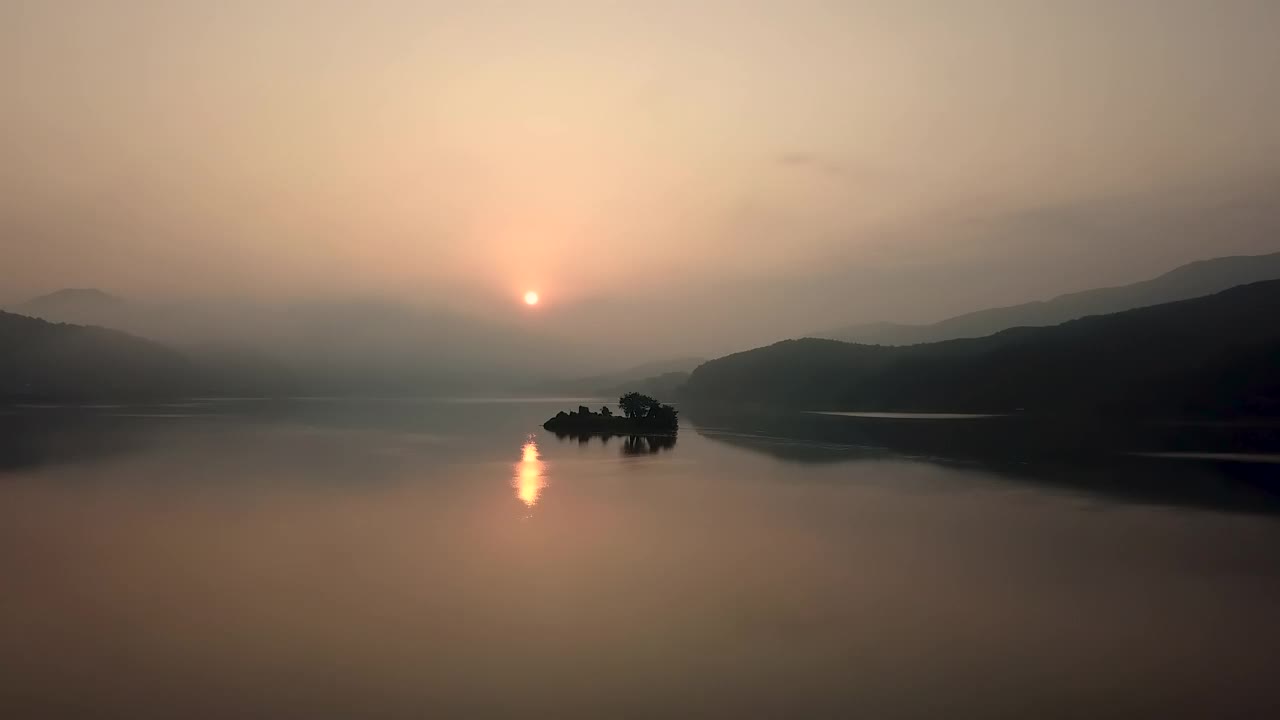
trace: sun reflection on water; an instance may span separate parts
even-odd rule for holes
[[[522,449],[522,458],[515,466],[515,473],[512,483],[518,497],[526,506],[531,508],[536,504],[543,489],[547,486],[546,473],[546,464],[539,459],[539,451],[534,438],[530,436]]]

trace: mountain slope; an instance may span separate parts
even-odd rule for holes
[[[685,388],[683,399],[836,410],[944,412],[1078,412],[1226,414],[1280,415],[1280,322],[1280,280],[1242,286],[1206,297],[1070,321],[1059,326],[1014,328],[988,337],[900,347],[857,345],[822,339],[792,340],[714,360],[697,368]]]
[[[191,391],[200,386],[197,372],[183,356],[161,345],[117,331],[94,327],[53,323],[0,311],[0,399],[69,400],[167,396]]]
[[[450,311],[429,309],[401,303],[363,300],[318,300],[294,303],[212,302],[149,302],[120,299],[97,290],[62,290],[18,305],[21,313],[52,321],[108,327],[159,342],[219,371],[226,369],[229,381],[251,393],[264,392],[278,382],[287,383],[287,391],[308,394],[459,394],[507,391],[547,379],[586,375],[617,364],[613,351],[604,346],[583,347],[539,331],[537,326],[475,318]],[[658,374],[651,370],[640,377]]]
[[[95,288],[66,288],[33,298],[11,309],[14,313],[56,322],[113,327],[115,319],[128,310],[128,304],[124,299]]]
[[[1013,327],[1054,325],[1090,315],[1120,312],[1126,310],[1204,296],[1236,286],[1267,280],[1280,279],[1280,253],[1267,255],[1224,257],[1187,264],[1151,280],[1124,286],[1097,289],[1064,295],[1048,300],[973,312],[926,325],[912,325],[881,322],[857,325],[818,334],[819,337],[867,344],[906,345],[962,338],[982,337]]]

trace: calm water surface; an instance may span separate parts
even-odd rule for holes
[[[296,402],[198,402],[154,407],[18,408],[0,417],[0,718],[197,718],[652,717],[1267,717],[1280,708],[1280,522],[1255,470],[1182,458],[1105,458],[1071,464],[1018,454],[956,459],[900,427],[879,445],[875,429],[842,442],[850,418],[812,417],[828,430],[810,433],[803,423],[686,422],[677,440],[557,438],[540,431],[539,422],[572,403]]]

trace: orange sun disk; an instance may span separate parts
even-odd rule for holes
[[[539,301],[539,297],[537,292],[533,291],[529,291],[524,294],[524,301],[528,306],[536,305]]]

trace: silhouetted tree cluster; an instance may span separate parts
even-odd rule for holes
[[[625,417],[658,428],[674,428],[678,426],[677,411],[673,407],[660,403],[653,397],[636,392],[629,392],[620,397],[618,403]]]
[[[651,408],[659,404],[657,400],[650,396],[635,392],[629,392],[620,397],[618,403],[625,417],[632,419],[639,419],[647,416]]]
[[[626,434],[649,433],[674,433],[678,428],[677,411],[672,407],[661,403],[649,396],[636,392],[630,392],[618,398],[623,415],[617,417],[607,406],[601,408],[600,412],[592,412],[587,406],[580,406],[576,412],[560,412],[544,424],[544,428],[554,432],[580,432]]]

